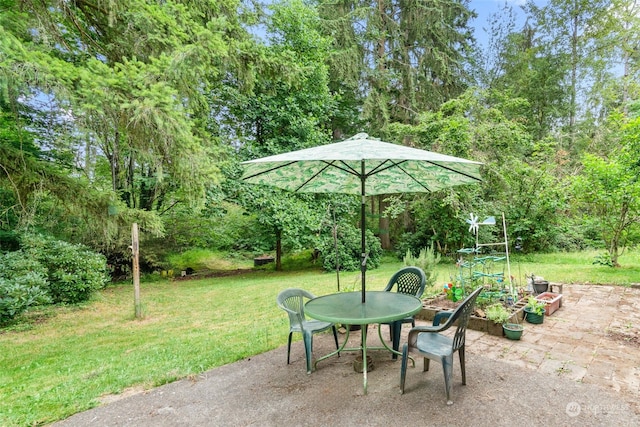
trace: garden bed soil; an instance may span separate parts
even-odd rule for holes
[[[443,295],[423,301],[423,309],[416,315],[416,319],[427,321],[432,321],[436,313],[443,311],[454,311],[461,302],[453,302]],[[498,336],[503,336],[504,332],[501,324],[497,324],[485,318],[482,310],[476,309],[469,319],[468,328],[474,330],[485,332],[491,335]],[[517,301],[513,306],[507,309],[512,313],[507,323],[522,323],[525,314],[523,310],[527,300],[523,298]]]

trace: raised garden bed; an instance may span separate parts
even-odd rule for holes
[[[436,313],[443,311],[454,311],[458,304],[450,301],[443,295],[435,298],[423,301],[423,309],[416,316],[417,320],[432,321]],[[468,328],[470,329],[489,333],[490,335],[503,336],[503,329],[501,324],[497,324],[483,317],[478,316],[479,310],[477,309],[469,318]],[[523,309],[527,302],[524,297],[516,302],[513,306],[507,308],[512,314],[507,323],[522,323],[524,317],[524,313]]]

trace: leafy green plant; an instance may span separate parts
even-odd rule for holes
[[[8,252],[0,256],[0,277],[10,278],[14,278],[22,276],[30,272],[46,278],[46,268],[37,260],[30,256],[25,252],[21,250],[16,250],[18,251]],[[43,283],[39,283],[39,285],[46,287],[46,279]]]
[[[545,311],[546,304],[543,302],[538,300],[533,296],[529,296],[527,300],[527,304],[525,305],[525,309],[538,315],[542,315]]]
[[[51,301],[47,293],[47,282],[44,268],[36,261],[27,257],[21,250],[0,255],[0,324],[6,323],[22,313],[32,306],[49,303]]]
[[[610,267],[614,267],[615,265],[610,254],[609,253],[605,253],[603,254],[599,254],[595,256],[593,261],[592,264],[597,265],[601,265]]]
[[[4,278],[0,278],[0,325],[12,320],[32,306],[45,304],[51,301],[46,292],[46,291],[37,286],[30,286],[21,284],[16,282],[12,282]]]
[[[433,244],[428,248],[422,248],[419,253],[418,257],[414,257],[414,256],[410,249],[407,249],[406,253],[403,259],[404,266],[415,266],[420,268],[424,271],[426,278],[426,288],[430,288],[435,284],[437,280],[436,267],[439,263],[441,258],[440,254],[435,252],[434,246]]]
[[[494,323],[501,324],[507,322],[511,316],[511,313],[500,303],[496,303],[487,307],[485,313],[487,319],[493,321]]]

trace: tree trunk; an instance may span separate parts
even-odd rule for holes
[[[276,271],[282,271],[282,267],[281,260],[282,250],[281,239],[282,233],[280,229],[276,229]]]
[[[116,130],[114,138],[113,148],[110,155],[108,155],[110,162],[111,169],[112,187],[113,191],[116,192],[119,190],[118,179],[119,181],[119,153],[118,149],[120,141],[120,133]],[[106,140],[107,137],[105,135],[105,147],[108,144]]]
[[[135,318],[142,318],[142,307],[140,297],[140,280],[139,257],[139,248],[138,225],[137,223],[132,223],[132,244],[131,248],[132,250],[132,270],[134,289],[134,296]]]
[[[389,228],[390,222],[388,217],[384,216],[384,212],[387,206],[384,195],[380,195],[378,198],[379,205],[378,209],[379,219],[378,230],[382,248],[386,250],[391,249],[391,245],[389,232]]]
[[[579,60],[578,55],[578,14],[576,11],[572,21],[573,29],[571,43],[572,54],[571,63],[571,79],[570,98],[569,125],[572,148],[575,142],[575,126],[577,106],[576,107],[577,97],[577,69]]]

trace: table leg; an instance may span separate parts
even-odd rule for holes
[[[392,353],[392,358],[397,360],[397,356],[402,356],[402,353],[398,351],[399,347],[400,338],[401,332],[401,328],[402,324],[399,322],[395,322],[392,326],[392,336],[394,337],[393,348],[389,347],[386,343],[382,335],[382,325],[378,325],[378,331],[380,340],[382,344],[386,349]],[[415,362],[413,358],[409,356],[412,362],[412,365],[415,366]]]
[[[314,370],[315,370],[318,363],[319,362],[333,356],[337,354],[339,355],[344,349],[348,341],[350,330],[350,325],[346,325],[346,334],[343,342],[339,348],[337,350],[330,353],[317,359],[314,364]]]
[[[363,384],[364,394],[367,395],[367,370],[368,370],[366,350],[366,337],[367,333],[368,325],[362,325],[361,346],[362,350],[363,374]]]
[[[382,324],[378,325],[379,338],[382,344],[386,349],[392,353],[393,359],[397,359],[397,355],[402,356],[402,353],[398,351],[400,338],[401,324],[398,322],[394,322],[391,324],[392,332],[392,348],[387,345],[382,335]]]

